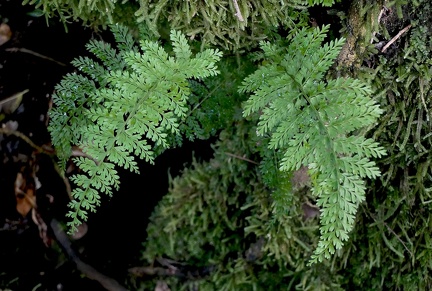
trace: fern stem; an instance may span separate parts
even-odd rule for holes
[[[331,154],[331,160],[333,163],[334,174],[338,181],[336,190],[337,190],[339,194],[340,186],[341,177],[340,179],[340,173],[337,161],[337,154],[334,150],[334,144],[330,137],[330,134],[325,124],[320,116],[318,109],[313,106],[309,96],[304,92],[303,87],[291,74],[287,73],[287,74],[293,81],[296,85],[297,85],[302,97],[305,99],[308,104],[308,108],[311,108],[313,113],[317,120],[320,131],[325,133],[326,142],[328,150],[330,150]]]

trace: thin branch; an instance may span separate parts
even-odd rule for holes
[[[160,267],[146,266],[141,266],[139,267],[134,267],[129,269],[128,271],[135,276],[139,277],[152,276],[168,276],[185,277],[184,275],[180,273],[177,269],[172,269]]]
[[[70,259],[76,263],[77,269],[90,279],[98,281],[105,289],[115,291],[127,291],[127,289],[121,285],[115,280],[101,273],[91,266],[83,262],[78,256],[73,249],[71,243],[66,234],[57,220],[53,219],[50,224],[54,234],[57,242],[59,243]]]
[[[388,48],[391,44],[393,44],[396,40],[400,38],[402,34],[403,34],[408,30],[410,29],[412,25],[411,24],[409,25],[403,29],[394,37],[382,48],[381,52],[383,52],[384,53]]]
[[[419,78],[419,82],[420,94],[421,100],[424,107],[426,111],[427,122],[428,120],[429,122],[429,113],[424,97],[424,80],[423,78]]]
[[[383,7],[380,12],[378,16],[377,22],[378,22],[379,25],[381,21],[381,19],[382,17],[385,12],[388,11],[388,8],[384,6]],[[371,38],[370,43],[372,44],[374,40],[374,38],[377,33],[375,30],[372,34],[373,37]]]
[[[82,149],[76,146],[73,146],[72,148],[71,157],[83,157],[92,160],[97,165],[101,164],[100,163],[98,160],[87,154],[82,151]]]
[[[242,15],[238,5],[237,0],[232,0],[236,11],[235,17],[236,15],[237,17],[239,20],[239,21],[243,22],[244,20],[243,16]]]
[[[61,66],[67,66],[67,65],[54,59],[38,53],[28,49],[24,48],[9,48],[5,50],[11,52],[18,52],[27,53],[40,58],[53,62]]]
[[[214,265],[199,267],[188,265],[184,263],[164,258],[156,258],[156,262],[160,264],[160,267],[152,265],[148,266],[143,266],[131,268],[127,271],[137,277],[144,277],[148,276],[152,277],[157,276],[169,277],[171,276],[180,278],[184,278],[193,279],[202,278],[207,276],[215,270],[215,266]]]
[[[411,258],[414,258],[414,255],[413,254],[408,248],[402,239],[388,226],[386,222],[383,222],[383,223],[386,227],[397,239],[403,246],[411,256]]]
[[[246,161],[250,163],[252,163],[258,165],[260,164],[252,160],[236,155],[231,153],[225,152],[226,155],[236,158],[241,160]]]
[[[402,239],[391,229],[385,221],[378,221],[372,213],[366,208],[362,205],[361,206],[362,208],[366,215],[367,214],[373,221],[374,219],[375,224],[377,224],[382,223],[396,238],[403,246],[406,250],[411,256],[411,258],[415,258],[413,254],[408,248]]]
[[[192,113],[199,108],[202,104],[203,103],[209,98],[213,96],[213,93],[219,89],[220,86],[221,88],[222,83],[219,83],[212,91],[207,94],[205,98],[202,100],[196,105],[194,107],[188,114],[187,117],[191,116]]]
[[[37,150],[38,153],[43,153],[49,155],[53,155],[53,152],[49,150],[47,150],[37,145],[28,137],[24,134],[18,131],[12,130],[10,130],[6,128],[0,128],[0,134],[13,135],[14,135],[20,138],[30,145],[32,147]]]

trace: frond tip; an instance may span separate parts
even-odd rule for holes
[[[301,29],[291,40],[290,45],[283,50],[279,49],[268,43],[261,44],[267,59],[267,65],[262,66],[253,74],[246,78],[240,91],[253,93],[244,106],[244,117],[256,112],[260,113],[257,131],[259,135],[271,134],[268,147],[282,153],[283,157],[279,165],[281,171],[293,171],[307,165],[313,184],[312,192],[317,198],[317,203],[321,208],[321,238],[312,258],[311,263],[328,258],[338,249],[342,247],[353,227],[358,206],[365,198],[365,183],[363,178],[375,178],[381,174],[371,157],[378,158],[385,155],[385,150],[372,140],[355,134],[356,130],[374,123],[382,111],[370,97],[371,89],[357,79],[345,78],[325,81],[324,76],[337,56],[343,44],[343,39],[338,40],[322,45],[329,26],[318,29]]]
[[[51,121],[49,129],[55,147],[63,164],[70,156],[72,145],[78,145],[90,159],[81,157],[74,160],[83,173],[70,178],[78,186],[72,193],[74,200],[69,205],[71,209],[67,216],[73,219],[69,224],[73,230],[83,221],[87,219],[88,211],[94,212],[100,203],[100,192],[111,195],[114,189],[119,189],[119,177],[114,166],[119,166],[134,172],[139,171],[135,156],[152,163],[155,156],[154,147],[169,148],[168,135],[179,133],[179,123],[186,117],[188,108],[187,102],[190,92],[188,80],[192,78],[198,79],[218,74],[216,63],[222,55],[218,50],[207,50],[193,57],[186,39],[181,33],[174,31],[171,34],[175,57],[169,55],[158,43],[144,40],[140,42],[143,53],[135,46],[126,28],[119,26],[112,26],[118,44],[118,50],[103,42],[93,41],[86,47],[97,57],[97,61],[87,58],[78,58],[72,62],[85,75],[69,74],[56,87],[57,92],[53,97],[55,105],[50,113]]]

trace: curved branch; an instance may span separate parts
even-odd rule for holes
[[[72,245],[66,234],[63,230],[60,224],[57,220],[53,219],[50,224],[51,227],[55,236],[56,240],[71,260],[75,262],[78,270],[91,279],[99,282],[102,286],[108,290],[117,291],[127,291],[127,289],[121,285],[115,280],[101,273],[91,266],[81,260],[72,248]]]

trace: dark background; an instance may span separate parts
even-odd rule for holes
[[[46,223],[52,218],[65,222],[67,195],[63,181],[54,169],[52,160],[43,154],[32,158],[32,148],[15,136],[1,136],[0,141],[1,160],[0,165],[0,227],[8,221],[20,222],[17,229],[0,230],[0,289],[8,287],[13,290],[31,290],[36,287],[40,290],[74,290],[85,287],[94,290],[104,290],[98,283],[85,278],[77,271],[74,263],[66,256],[55,242],[49,248],[44,245],[39,235],[37,226],[33,222],[29,213],[25,219],[15,211],[14,181],[17,173],[30,160],[35,160],[39,167],[37,174],[42,186],[37,192],[38,205]],[[22,6],[20,1],[10,1],[0,0],[0,23],[8,23],[13,34],[11,40],[0,47],[0,101],[24,90],[29,89],[20,106],[14,113],[1,122],[18,121],[18,130],[28,136],[38,145],[49,145],[50,139],[46,127],[48,106],[55,84],[59,82],[63,75],[75,69],[68,63],[75,57],[86,54],[85,45],[91,38],[110,39],[110,35],[103,31],[96,32],[77,23],[67,24],[67,33],[63,24],[54,19],[47,20],[43,17],[34,17],[28,14],[35,9],[30,6]],[[156,159],[155,166],[140,163],[141,176],[120,170],[121,188],[111,199],[104,197],[102,205],[96,214],[90,216],[88,223],[89,230],[83,238],[74,242],[74,247],[84,261],[106,275],[114,278],[122,285],[128,277],[127,269],[139,265],[141,245],[146,237],[146,228],[148,218],[156,204],[168,190],[168,174],[177,175],[186,163],[190,163],[193,156],[203,159],[211,159],[212,151],[209,141],[184,144],[182,148],[167,151]],[[68,65],[64,66],[28,53],[7,51],[11,48],[24,48]],[[53,195],[55,202],[51,206],[46,201],[46,194]]]

